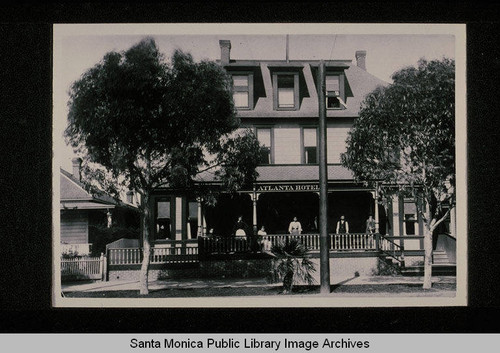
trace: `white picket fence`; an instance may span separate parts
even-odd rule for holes
[[[100,257],[87,257],[65,258],[61,258],[61,275],[63,279],[91,279],[104,280],[106,273],[106,259],[103,253]]]

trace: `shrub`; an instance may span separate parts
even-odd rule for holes
[[[401,275],[401,271],[400,267],[396,265],[389,260],[385,259],[380,259],[379,257],[377,264],[377,269],[373,271],[373,275],[386,276],[392,276]]]
[[[271,251],[275,255],[271,276],[271,282],[283,282],[283,293],[285,294],[291,292],[294,284],[298,282],[304,282],[310,285],[314,284],[315,282],[312,274],[316,271],[314,264],[310,259],[308,249],[299,241],[295,239],[291,239],[285,243],[280,243],[272,246]]]

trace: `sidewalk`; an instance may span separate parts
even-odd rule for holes
[[[259,287],[279,287],[282,283],[270,284],[264,279],[174,279],[149,281],[149,290],[156,290],[178,288],[230,288]],[[386,276],[359,276],[361,277],[347,278],[342,279],[338,278],[331,280],[331,286],[370,285],[384,285],[405,284],[409,285],[422,284],[424,278],[420,277]],[[116,281],[84,283],[62,283],[62,292],[95,292],[110,291],[139,290],[139,281],[129,280],[114,280]],[[450,276],[432,276],[432,283],[443,283],[452,284],[456,283],[456,277]]]

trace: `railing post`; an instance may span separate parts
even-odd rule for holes
[[[181,244],[181,254],[184,255],[186,254],[187,243],[184,241],[182,241]]]
[[[400,266],[404,268],[405,266],[405,260],[404,249],[404,245],[401,245],[401,253],[400,262]]]
[[[380,233],[376,233],[375,236],[376,247],[376,251],[379,252],[380,250]]]
[[[109,264],[110,258],[109,253],[110,249],[106,249],[106,253],[104,259],[104,267],[103,271],[104,275],[104,281],[108,281],[109,279]]]
[[[99,270],[101,277],[101,281],[105,280],[104,279],[104,254],[101,252],[99,264]]]

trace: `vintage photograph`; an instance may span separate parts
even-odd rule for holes
[[[53,307],[317,307],[424,306],[462,306],[467,304],[466,160],[465,25],[396,24],[58,24],[54,25],[53,72],[53,225]]]

